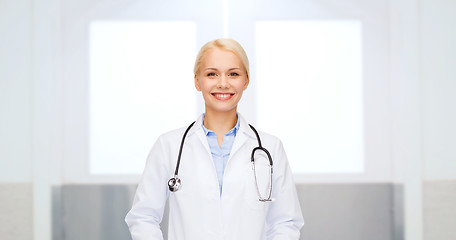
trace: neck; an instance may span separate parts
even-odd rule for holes
[[[218,112],[208,111],[208,109],[206,109],[203,125],[207,128],[215,132],[218,136],[222,136],[232,129],[236,125],[237,121],[236,109],[231,110],[233,111],[225,112]]]

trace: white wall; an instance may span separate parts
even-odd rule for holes
[[[390,72],[391,84],[390,91],[391,117],[391,127],[392,137],[390,142],[392,151],[391,157],[393,162],[393,181],[403,186],[404,212],[404,237],[408,240],[422,240],[422,186],[421,175],[422,169],[421,138],[420,91],[421,91],[419,71],[419,4],[414,0],[403,0],[401,1],[390,1],[390,61]]]
[[[29,1],[24,0],[18,1],[6,0],[0,2],[0,88],[1,94],[0,109],[2,113],[0,120],[0,182],[6,183],[19,182],[28,183],[28,185],[17,185],[13,188],[6,184],[2,185],[9,189],[17,189],[17,193],[21,196],[32,196],[23,201],[16,201],[18,214],[13,216],[24,216],[24,223],[32,220],[33,227],[21,230],[13,230],[12,233],[24,233],[33,234],[35,239],[50,239],[51,233],[51,184],[60,182],[60,163],[62,159],[62,129],[63,121],[62,80],[60,76],[61,68],[60,64],[61,48],[60,1],[51,0]],[[0,230],[10,231],[18,227],[11,225],[14,221],[9,224],[2,224]],[[15,191],[9,191],[7,195],[1,197],[16,199]],[[22,186],[27,192],[20,192]],[[36,207],[23,206],[29,204]],[[29,211],[21,214],[25,210]]]
[[[32,129],[32,138],[33,180],[34,186],[33,190],[34,212],[33,218],[34,228],[34,239],[51,239],[51,207],[52,203],[51,198],[51,188],[52,184],[59,184],[61,180],[61,164],[63,157],[63,124],[64,120],[63,113],[64,106],[63,95],[62,63],[61,10],[60,0],[34,0],[32,11],[32,75],[33,85],[32,100],[33,107],[32,114],[33,118]]]
[[[32,64],[32,44],[31,36],[32,22],[31,17],[32,1],[28,0],[17,1],[13,0],[1,0],[0,5],[0,203],[0,239],[5,240],[28,240],[33,238],[33,214],[32,133],[32,76],[31,72]]]
[[[32,146],[31,140],[32,132],[32,89],[31,74],[32,60],[31,31],[32,27],[31,16],[31,6],[32,2],[29,0],[18,1],[10,0],[0,1],[0,116],[0,182],[31,182],[32,178],[31,150]]]
[[[406,239],[454,239],[450,236],[454,229],[454,214],[456,210],[454,203],[455,196],[450,189],[454,189],[456,174],[456,152],[454,147],[456,143],[456,105],[456,97],[454,93],[456,89],[456,48],[453,43],[456,39],[456,32],[454,25],[456,18],[453,12],[456,8],[456,2],[452,1],[408,0],[390,1],[391,17],[391,47],[390,51],[391,61],[391,87],[392,137],[391,141],[394,177],[393,181],[404,185],[404,230]],[[435,180],[454,180],[440,182]]]
[[[248,52],[252,67],[252,80],[240,106],[240,111],[255,125],[256,112],[258,104],[256,98],[257,84],[262,79],[256,79],[255,42],[255,24],[257,20],[339,20],[354,19],[362,21],[363,48],[363,108],[365,149],[364,153],[365,165],[365,172],[358,174],[310,174],[295,178],[302,182],[390,182],[392,178],[392,168],[390,142],[391,136],[389,119],[390,119],[388,56],[387,48],[389,43],[388,4],[386,0],[371,2],[359,0],[344,0],[343,8],[329,0],[298,2],[289,0],[279,2],[250,2],[241,9],[237,8],[242,1],[228,1],[229,34],[243,44]],[[87,64],[88,54],[88,24],[93,20],[157,20],[161,21],[176,20],[191,20],[197,23],[198,47],[207,40],[222,36],[223,28],[222,1],[214,1],[209,5],[203,7],[198,5],[173,7],[172,3],[160,4],[148,1],[97,1],[63,1],[62,8],[62,32],[64,55],[63,66],[65,114],[65,134],[72,137],[65,138],[63,170],[62,177],[64,182],[90,183],[99,182],[137,182],[137,176],[116,175],[106,176],[95,176],[88,174],[88,118],[88,68]],[[274,129],[264,129],[269,132],[274,133]],[[276,10],[280,4],[280,11]]]
[[[456,13],[456,1],[448,0],[420,0],[420,40],[421,84],[422,134],[423,176],[423,239],[428,240],[448,240],[456,238],[456,232],[454,228],[456,224],[456,127],[456,47]]]
[[[421,62],[422,100],[423,146],[424,170],[424,180],[433,180],[456,179],[456,60],[456,1],[448,0],[421,0],[421,26],[420,30],[421,46],[420,56]]]

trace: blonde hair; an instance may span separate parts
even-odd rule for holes
[[[204,55],[207,51],[214,48],[218,48],[224,50],[230,51],[232,52],[240,58],[243,65],[246,70],[247,76],[248,77],[250,76],[249,69],[249,61],[247,55],[241,45],[236,41],[232,39],[228,38],[218,38],[220,39],[213,40],[208,42],[204,45],[201,48],[196,58],[195,64],[194,67],[194,74],[197,75]]]

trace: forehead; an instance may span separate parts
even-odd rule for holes
[[[202,67],[235,67],[239,68],[243,67],[242,61],[241,60],[236,54],[231,51],[218,48],[211,48],[205,52],[202,58]]]

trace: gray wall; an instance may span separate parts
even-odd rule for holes
[[[68,185],[60,187],[53,187],[53,205],[55,206],[53,214],[53,240],[64,240],[96,239],[100,240],[105,239],[131,239],[128,230],[127,226],[124,221],[125,216],[131,206],[136,186],[132,185]]]
[[[32,212],[33,206],[33,189],[32,184],[26,183],[0,183],[0,240],[29,240],[33,239],[33,216]]]
[[[394,203],[394,194],[402,196],[401,187],[395,189],[392,184],[384,183],[376,184],[310,184],[298,185],[297,189],[303,213],[306,223],[301,232],[301,239],[332,240],[384,240],[402,239],[404,238],[394,238],[395,231],[403,232],[394,225],[400,226],[403,224],[395,222],[396,215],[403,215],[401,202]],[[101,240],[130,239],[128,229],[124,221],[125,216],[131,206],[136,186],[132,185],[68,185],[60,187],[54,187],[54,206],[61,206],[55,211],[53,224],[54,240],[75,240],[79,239],[92,240]],[[161,227],[166,236],[166,225]]]
[[[393,240],[394,231],[394,215],[402,215],[402,206],[398,206],[398,209],[394,209],[393,198],[393,184],[307,184],[297,186],[299,196],[303,213],[306,221],[305,225],[301,232],[302,234],[301,239],[336,240]]]
[[[456,239],[456,180],[440,180],[436,181],[426,181],[423,185],[423,237],[427,240],[452,240]]]

